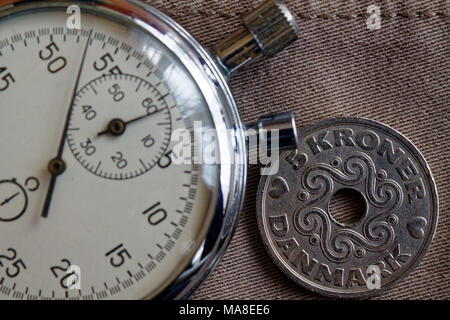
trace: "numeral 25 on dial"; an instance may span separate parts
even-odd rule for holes
[[[17,252],[16,250],[12,248],[8,248],[7,252],[11,253],[8,255],[0,255],[0,267],[4,267],[4,263],[6,263],[6,261],[9,261],[11,265],[6,268],[6,275],[10,278],[14,278],[18,276],[23,269],[27,269],[26,265],[25,264],[22,259],[16,259],[17,257]]]

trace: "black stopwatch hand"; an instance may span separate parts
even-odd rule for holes
[[[51,174],[49,185],[41,215],[43,217],[47,217],[49,210],[55,186],[57,177],[65,171],[65,164],[62,158],[62,154],[64,150],[66,136],[68,129],[72,112],[72,109],[79,84],[81,75],[86,57],[87,52],[91,37],[92,28],[89,33],[79,69],[71,98],[70,104],[67,113],[64,127],[62,135],[60,141],[56,157],[51,160],[48,165],[48,169]]]
[[[146,114],[127,121],[123,121],[123,120],[117,118],[110,121],[106,129],[98,133],[97,136],[101,136],[106,134],[110,134],[114,136],[118,136],[123,134],[125,132],[127,125],[133,123],[151,116],[161,111],[161,109],[159,109],[155,111],[150,113],[146,113]]]

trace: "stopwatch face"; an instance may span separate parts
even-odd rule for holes
[[[0,13],[0,178],[0,265],[0,299],[51,298],[102,299],[137,299],[156,296],[186,267],[204,237],[211,219],[210,210],[218,188],[218,165],[200,165],[189,162],[174,164],[173,149],[177,143],[171,139],[176,131],[184,130],[194,137],[194,122],[200,123],[202,128],[215,128],[204,94],[186,66],[165,43],[129,19],[122,20],[119,13],[81,7],[81,30],[67,28],[67,7],[44,7],[39,8],[15,9],[5,14]],[[49,161],[58,155],[63,164],[49,169]]]

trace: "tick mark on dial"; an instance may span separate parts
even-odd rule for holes
[[[148,170],[146,165],[144,161],[141,159],[139,159],[140,162],[144,169],[144,170]]]
[[[95,94],[98,95],[98,92],[97,92],[92,84],[90,84],[90,87]]]
[[[140,80],[140,81],[136,89],[136,92],[138,92],[143,81],[144,80]]]
[[[94,172],[97,173],[100,168],[100,167],[102,163],[102,161],[99,161]]]
[[[168,95],[169,97],[169,93],[167,93],[165,94],[158,99],[158,101],[164,100]]]

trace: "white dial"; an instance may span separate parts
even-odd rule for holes
[[[48,9],[15,14],[0,19],[0,214],[0,299],[41,299],[64,298],[89,299],[142,298],[155,295],[185,267],[204,236],[209,217],[207,210],[216,188],[217,168],[189,164],[175,165],[173,161],[171,135],[175,130],[184,129],[195,135],[192,123],[198,119],[206,127],[212,127],[212,121],[203,96],[183,64],[157,39],[134,27],[98,14],[83,12],[81,30],[66,29],[66,10]],[[113,135],[115,125],[125,125],[125,130]]]

